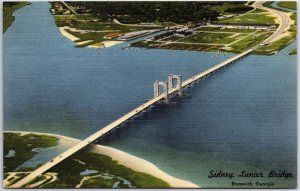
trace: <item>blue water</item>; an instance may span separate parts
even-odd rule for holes
[[[8,154],[3,157],[8,158],[15,157],[16,152],[13,150],[9,150]]]
[[[203,187],[230,187],[232,179],[208,179],[209,170],[237,171],[252,170],[267,172],[271,170],[285,170],[296,174],[296,73],[297,63],[296,56],[288,56],[289,51],[297,45],[295,41],[285,49],[272,56],[264,56],[252,55],[207,79],[188,91],[192,96],[180,100],[178,105],[158,107],[150,112],[102,140],[102,144],[114,147],[150,161],[166,172],[176,177],[189,180]],[[153,96],[153,81],[158,80],[166,80],[169,73],[180,74],[186,79],[232,56],[234,54],[220,54],[212,59],[213,53],[206,53],[187,51],[161,50],[157,49],[120,50],[113,47],[105,49],[73,48],[74,44],[60,34],[49,11],[50,4],[44,2],[35,2],[15,12],[16,19],[12,26],[4,33],[3,43],[4,67],[4,130],[17,130],[46,132],[60,134],[81,139],[86,137],[129,111]],[[252,180],[273,181],[276,187],[288,186],[293,187],[296,183],[296,178],[285,180],[278,178],[271,179],[264,178]],[[250,179],[236,178],[236,181],[245,181]]]
[[[284,10],[291,12],[295,12],[296,14],[297,10],[293,10],[288,8],[278,6],[277,3],[278,5],[279,1],[274,1],[271,5],[274,7]]]
[[[87,175],[94,174],[98,172],[97,170],[91,170],[87,169],[84,171],[80,172],[80,175],[86,176]]]

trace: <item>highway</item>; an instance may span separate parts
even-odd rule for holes
[[[123,116],[114,121],[103,128],[69,149],[64,152],[60,155],[54,158],[50,161],[44,164],[19,181],[14,184],[9,187],[11,188],[20,188],[24,185],[32,180],[38,176],[44,173],[65,159],[92,143],[105,134],[129,120],[136,115],[160,101],[164,99],[164,95],[162,94],[152,99],[132,110]],[[257,46],[255,46],[222,62],[194,76],[181,83],[183,88],[188,86],[200,79],[207,76],[241,58],[249,54],[257,48]],[[270,42],[284,31],[286,27],[287,23],[286,19],[286,14],[281,14],[280,11],[270,9],[271,10],[276,12],[280,18],[280,24],[276,32],[263,42]],[[269,10],[269,9],[262,6],[262,2],[256,2],[254,6],[258,8]],[[179,89],[173,89],[168,93],[171,94],[176,93]]]
[[[275,14],[279,20],[279,26],[275,32],[268,38],[264,41],[264,43],[268,43],[272,42],[278,37],[282,34],[286,32],[287,32],[288,27],[290,19],[290,17],[287,13],[277,10],[266,7],[263,6],[264,1],[258,1],[251,5],[255,8],[257,8],[265,10],[270,12],[271,13]]]

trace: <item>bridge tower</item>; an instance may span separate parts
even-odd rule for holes
[[[178,89],[178,95],[181,96],[183,95],[182,88],[182,79],[181,75],[179,75],[169,74],[168,78],[168,82],[169,90],[170,91],[172,90],[174,85],[173,83],[173,79],[176,79],[176,84],[175,89]]]
[[[169,97],[168,82],[155,81],[154,84],[154,98],[162,94],[164,94],[165,102],[168,103],[169,101]],[[163,92],[161,94],[159,90],[160,86],[161,87],[163,88]]]

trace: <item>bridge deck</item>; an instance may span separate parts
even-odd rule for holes
[[[69,149],[64,152],[50,161],[46,163],[32,172],[30,174],[13,185],[9,188],[19,188],[35,178],[48,170],[73,154],[77,152],[90,144],[95,141],[99,138],[107,133],[125,122],[149,107],[153,105],[164,98],[163,94],[150,100],[134,109],[128,113],[109,124],[103,128]],[[186,80],[182,84],[183,88],[187,86],[201,78],[235,61],[244,56],[245,56],[253,51],[253,49],[250,49],[242,53],[236,55],[198,74]],[[175,94],[178,89],[174,89],[169,92]]]

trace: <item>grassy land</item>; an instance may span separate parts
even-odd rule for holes
[[[222,28],[220,27],[200,27],[202,28],[198,28],[197,31],[218,31]]]
[[[297,19],[296,13],[294,13],[291,15],[291,19],[294,20],[295,20],[295,24],[291,26],[292,27],[287,31],[291,33],[289,35],[282,38],[272,43],[268,46],[266,46],[258,48],[255,52],[259,54],[266,54],[275,52],[282,49],[292,42],[296,37],[297,33],[296,17]]]
[[[7,30],[10,25],[14,22],[15,18],[12,14],[13,14],[13,12],[25,6],[31,4],[27,2],[3,2],[3,33]]]
[[[267,14],[254,14],[248,13],[243,15],[219,21],[219,23],[235,23],[252,24],[275,24],[275,18]]]
[[[10,150],[14,150],[16,153],[14,157],[4,157],[4,164],[2,164],[6,167],[4,168],[4,172],[8,172],[12,171],[17,167],[33,157],[36,153],[37,152],[32,151],[33,148],[42,147],[44,148],[54,146],[57,144],[58,139],[54,137],[41,135],[29,134],[20,137],[20,133],[4,133],[4,156],[8,154]]]
[[[295,48],[288,54],[291,55],[297,54],[297,48]]]
[[[181,37],[173,36],[169,36],[171,37],[168,37],[160,40],[167,41],[176,41],[181,39]]]
[[[273,1],[265,1],[267,2],[263,3],[263,6],[274,9],[285,12],[289,12],[289,11],[276,7],[272,6]]]
[[[256,9],[248,13],[260,13],[267,12],[267,11],[262,9],[256,8]]]
[[[167,49],[176,50],[180,50],[197,51],[204,51],[212,47],[216,47],[215,46],[207,45],[191,44],[183,44],[177,43],[174,43],[170,44],[158,45],[158,48]]]
[[[295,10],[297,9],[297,5],[296,1],[282,1],[277,4],[277,5],[281,7],[290,9]]]
[[[221,5],[219,5],[207,6],[208,9],[216,11],[221,14],[224,15],[231,14],[244,13],[252,9],[252,7],[250,7],[244,4],[236,4],[229,2],[225,2]]]
[[[261,32],[259,33],[254,34],[256,35],[251,35],[236,43],[231,46],[232,47],[234,52],[240,52],[244,51],[253,46],[257,45],[267,38],[273,33],[269,32]]]
[[[8,179],[9,184],[5,185],[6,187],[11,185],[17,182],[23,178],[27,175],[29,174],[27,173],[19,173],[14,176],[16,177],[12,177]],[[7,177],[8,175],[8,174],[7,172],[6,174],[3,175]],[[5,179],[4,177],[3,180]]]
[[[89,41],[87,40],[91,41],[89,42],[74,46],[79,48],[84,47],[91,45],[96,45],[103,46],[102,41],[107,41],[103,37],[108,34],[115,32],[119,32],[124,33],[136,31],[145,30],[158,29],[163,27],[143,26],[135,26],[123,25],[117,24],[113,22],[98,22],[96,17],[89,15],[56,15],[55,18],[56,25],[60,27],[70,25],[66,23],[66,20],[71,20],[73,21],[73,25],[72,27],[77,29],[86,31],[85,33],[70,31],[72,30],[65,30],[69,33],[79,38],[81,38],[75,42]],[[171,25],[175,25],[172,23],[165,22],[167,23],[163,23],[167,26]]]
[[[232,34],[224,33],[211,33],[201,32],[197,34],[180,41],[180,42],[195,43],[208,43],[225,44],[230,43],[236,40],[238,38],[231,38],[229,37],[233,35]]]
[[[89,176],[108,174],[112,176],[113,178],[109,180],[104,178],[98,177],[92,178],[83,184],[82,188],[111,188],[114,183],[121,180],[119,177],[128,181],[135,187],[140,188],[166,188],[170,187],[167,183],[146,173],[136,172],[124,166],[119,164],[110,157],[103,155],[89,152],[85,149],[75,154],[50,170],[52,172],[58,173],[58,180],[45,185],[45,188],[74,188],[85,176],[79,174],[87,169],[97,170],[97,173]],[[50,136],[31,134],[20,136],[20,133],[4,133],[4,156],[11,150],[17,151],[15,157],[6,158],[4,157],[4,173],[9,172],[30,158],[36,153],[32,151],[33,148],[42,147],[48,147],[56,145],[58,140],[57,138]],[[18,173],[17,178],[11,179],[11,184],[19,180],[27,174],[24,173]],[[40,176],[30,182],[27,186],[44,179],[44,176]],[[128,185],[120,181],[119,188],[128,188]],[[84,165],[73,159],[79,160],[85,163]],[[21,169],[19,170],[26,171],[30,169]],[[4,174],[4,178],[8,176],[8,174]]]
[[[83,34],[79,32],[76,32],[66,29],[67,32],[79,38],[81,38],[75,42],[91,41],[83,44],[77,45],[74,47],[82,48],[80,47],[85,47],[91,45],[95,45],[93,44],[99,43],[106,40],[106,39],[103,38],[105,35],[110,33],[112,32],[91,32]]]
[[[170,187],[167,183],[146,173],[136,172],[124,166],[117,163],[117,161],[113,161],[110,157],[103,155],[89,152],[85,151],[81,151],[62,162],[49,171],[58,173],[58,180],[52,183],[45,185],[45,188],[74,188],[78,184],[79,184],[83,176],[79,175],[79,173],[88,169],[92,169],[98,171],[97,173],[93,174],[93,176],[104,173],[112,175],[116,177],[121,177],[129,181],[134,186],[138,188],[165,188]],[[82,188],[111,188],[115,181],[111,180],[107,181],[107,180],[100,177],[96,178],[93,178],[84,184],[83,184]],[[79,164],[75,159],[79,160],[85,163],[85,165]],[[123,185],[124,187],[127,185]]]
[[[229,28],[213,27],[203,27],[196,30],[199,31],[209,31],[224,32],[240,33],[251,33],[257,30],[253,29],[245,29],[233,28]]]
[[[119,180],[115,178],[111,179],[104,180],[102,177],[95,177],[90,179],[89,179],[83,183],[82,188],[112,188],[115,182]],[[123,188],[129,188],[125,186],[124,186]]]
[[[95,21],[98,19],[91,15],[56,15],[55,18],[56,25],[60,27],[69,25],[66,22],[66,20],[73,20],[74,28],[81,30],[101,31],[114,30],[121,32],[129,32],[141,30],[148,30],[161,28],[162,27],[144,26],[135,26],[123,25],[117,24],[113,22],[103,22]],[[175,25],[170,23],[169,23],[165,23],[165,25]]]
[[[102,40],[102,41],[106,39],[102,38],[107,34],[112,33],[110,32],[91,32],[83,34],[79,32],[76,32],[66,29],[67,32],[81,39],[76,41],[77,42],[85,41],[90,40]]]
[[[102,31],[109,30],[117,30],[121,32],[130,32],[134,31],[145,30],[157,29],[160,27],[153,27],[137,26],[133,26],[121,25],[111,22],[89,22],[79,21],[75,26],[75,28],[83,30],[104,30]]]
[[[92,45],[100,47],[104,47],[104,45],[101,40],[93,40],[89,42],[82,44],[74,46],[78,48],[86,47]]]
[[[222,29],[218,27],[203,27],[197,30],[204,31],[186,38],[178,39],[180,37],[173,37],[171,33],[168,37],[164,36],[156,39],[150,42],[144,41],[137,42],[132,44],[132,46],[135,46],[147,48],[157,48],[177,50],[205,51],[216,51],[237,52],[235,53],[241,52],[247,49],[252,46],[257,45],[270,36],[273,32],[258,31],[250,29],[226,28]],[[161,40],[162,38],[166,38],[162,41],[170,41],[174,43],[164,43],[155,40]],[[202,43],[200,44],[188,44],[190,43]],[[250,36],[244,38],[247,34]],[[177,43],[171,40],[177,40]],[[228,31],[230,33],[224,33]],[[249,35],[251,33],[254,34]],[[202,44],[207,43],[209,44]]]
[[[176,43],[164,44],[160,42],[154,41],[150,42],[140,41],[130,44],[133,46],[147,48],[157,48],[164,49],[177,50],[181,50],[198,51],[204,51],[210,48],[211,47],[217,47],[215,46],[210,45],[194,44],[188,44]]]

